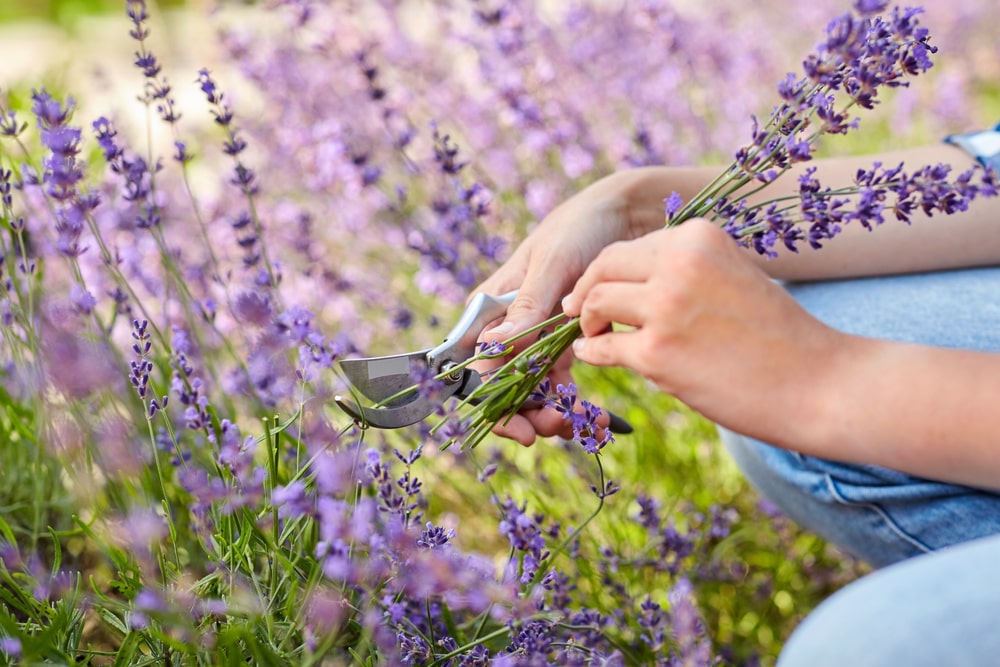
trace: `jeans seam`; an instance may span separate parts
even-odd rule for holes
[[[925,553],[933,553],[934,549],[903,530],[878,503],[852,501],[843,496],[840,492],[833,477],[828,473],[823,473],[828,490],[836,501],[846,506],[850,506],[869,509],[877,514],[892,533],[915,548]]]

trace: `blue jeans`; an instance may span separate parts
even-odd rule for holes
[[[980,665],[999,663],[1000,635],[993,620],[1000,617],[1000,494],[908,475],[876,466],[843,464],[783,450],[720,428],[721,437],[742,470],[759,491],[799,523],[881,569],[844,588],[819,607],[791,637],[779,661],[780,667],[831,665]],[[786,286],[792,295],[811,313],[833,327],[860,335],[940,346],[1000,352],[1000,267]]]

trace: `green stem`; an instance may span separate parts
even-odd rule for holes
[[[497,638],[504,636],[510,632],[509,628],[504,627],[493,632],[478,639],[468,643],[450,652],[439,657],[427,667],[436,667],[459,655],[491,640]]]

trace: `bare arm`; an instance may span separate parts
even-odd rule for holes
[[[988,353],[914,345],[843,335],[825,369],[826,378],[812,383],[808,408],[814,416],[785,421],[783,428],[768,428],[776,444],[817,456],[875,464],[929,478],[950,481],[983,488],[1000,490],[1000,355]]]

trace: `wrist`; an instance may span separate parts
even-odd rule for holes
[[[851,459],[858,463],[856,447],[866,439],[858,437],[865,429],[865,404],[871,397],[867,394],[871,386],[873,369],[878,369],[880,352],[883,341],[854,335],[827,328],[826,333],[811,352],[809,361],[804,366],[807,370],[799,375],[803,382],[790,387],[789,399],[798,404],[799,413],[791,419],[784,418],[786,429],[775,443],[808,455],[837,460]]]
[[[609,177],[611,188],[623,202],[627,212],[628,230],[628,238],[637,238],[663,228],[666,221],[664,200],[676,191],[684,201],[691,200],[717,172],[714,168],[696,167],[659,167],[641,167],[619,172]]]

